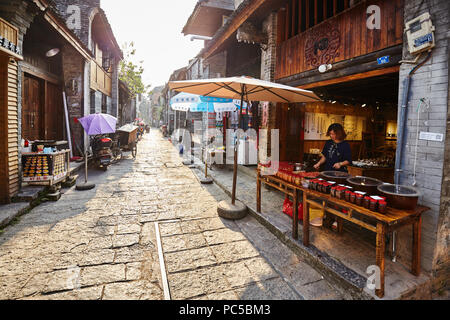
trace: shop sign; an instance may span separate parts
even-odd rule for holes
[[[0,35],[0,46],[7,50],[8,50],[16,54],[21,55],[20,50],[21,49],[12,42]]]
[[[16,28],[8,23],[2,19],[0,19],[0,50],[5,51],[5,50],[10,52],[14,54],[15,55],[21,55],[21,51],[18,45],[16,45],[18,42],[17,36],[18,32],[17,28]]]
[[[420,132],[420,134],[419,139],[422,140],[431,141],[442,142],[444,139],[444,135],[439,133],[424,132]]]
[[[389,63],[390,59],[390,56],[384,56],[377,59],[378,66],[379,65]]]
[[[29,177],[25,178],[24,176],[23,181],[25,182],[33,182],[44,181],[48,181],[54,178],[52,177],[54,176],[38,176],[34,177]]]

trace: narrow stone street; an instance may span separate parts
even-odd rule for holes
[[[97,187],[89,191],[76,191],[74,187],[67,190],[58,202],[45,202],[0,232],[0,299],[81,299],[85,300],[112,299],[140,299],[159,300],[168,299],[263,299],[287,300],[312,299],[342,299],[343,295],[317,272],[305,263],[251,216],[238,221],[223,220],[217,216],[217,203],[229,197],[216,185],[202,186],[192,170],[183,165],[172,144],[163,138],[158,130],[152,129],[138,145],[138,154],[135,161],[127,152],[121,162],[110,167],[107,172],[91,169],[88,177]],[[158,239],[161,239],[162,255],[158,249]],[[79,180],[85,180],[82,173]]]

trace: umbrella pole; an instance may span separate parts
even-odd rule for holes
[[[85,149],[85,157],[84,155],[85,161],[85,182],[84,184],[80,184],[76,186],[76,190],[89,190],[94,188],[95,186],[96,185],[92,183],[88,183],[88,153],[87,151],[88,149],[86,144]]]
[[[87,149],[85,149],[85,183],[87,183],[88,179],[87,174],[88,176],[88,167],[87,163],[88,163],[87,153]]]
[[[238,164],[237,165],[238,152],[237,148],[238,142],[237,137],[235,134],[236,139],[234,147],[234,161],[233,176],[232,197],[232,205],[235,205],[236,197],[237,172]],[[242,118],[243,101],[244,97],[244,85],[242,85],[241,94],[240,111],[238,123],[238,129],[236,130],[239,130],[240,125]]]

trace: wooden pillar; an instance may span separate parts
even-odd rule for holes
[[[257,205],[257,212],[260,213],[261,213],[261,174],[258,170],[257,177],[257,199],[256,197]]]
[[[307,199],[306,192],[303,192],[303,243],[305,246],[309,246],[309,204],[307,203]]]
[[[385,262],[385,236],[386,230],[384,224],[379,222],[377,225],[376,248],[376,265],[379,267],[380,271],[380,288],[375,291],[377,296],[381,298],[384,296],[384,284]]]
[[[421,232],[422,220],[422,216],[420,216],[413,224],[413,240],[412,251],[413,249],[412,256],[412,272],[415,276],[419,276],[421,271]]]
[[[293,192],[293,219],[292,234],[294,239],[298,239],[298,190],[295,188]]]

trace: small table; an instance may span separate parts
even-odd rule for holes
[[[386,214],[381,214],[333,197],[331,195],[322,193],[289,183],[273,176],[262,176],[258,171],[257,180],[257,212],[261,212],[261,184],[263,183],[271,186],[293,197],[294,201],[294,209],[292,229],[292,235],[294,239],[298,239],[298,209],[297,205],[298,197],[298,192],[303,192],[303,244],[309,247],[309,207],[313,206],[338,217],[338,229],[342,229],[342,219],[356,224],[377,234],[376,241],[376,264],[380,270],[380,288],[376,290],[376,295],[380,298],[384,296],[385,260],[385,240],[386,234],[408,225],[412,225],[413,229],[412,264],[412,274],[419,277],[421,265],[421,235],[422,213],[426,212],[430,208],[418,205],[414,211],[400,210],[388,207]],[[355,212],[376,222],[376,226],[370,224],[354,217]],[[344,209],[348,212],[344,213],[335,208],[338,207]]]

